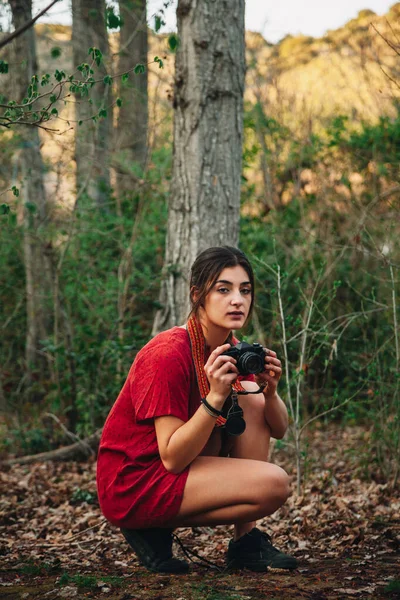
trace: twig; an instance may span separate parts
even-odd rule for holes
[[[6,45],[11,42],[14,38],[18,37],[28,29],[33,26],[35,22],[51,8],[55,4],[60,0],[53,0],[48,6],[41,11],[33,18],[2,40],[0,42],[0,49]]]

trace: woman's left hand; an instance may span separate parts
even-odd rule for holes
[[[264,387],[263,392],[266,397],[272,397],[276,392],[277,386],[282,373],[282,367],[281,362],[274,351],[265,348],[265,356],[264,371],[254,376],[259,387]]]

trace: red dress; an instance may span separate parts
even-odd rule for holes
[[[97,464],[97,484],[100,506],[105,517],[116,526],[127,528],[144,528],[161,526],[178,514],[181,503],[190,465],[177,475],[166,470],[160,458],[154,422],[154,417],[172,415],[186,422],[193,416],[201,402],[191,351],[189,336],[186,329],[175,327],[157,335],[138,353],[122,389],[106,420],[101,439]]]

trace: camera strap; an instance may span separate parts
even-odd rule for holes
[[[204,370],[205,358],[206,342],[200,322],[193,314],[187,322],[187,329],[190,341],[193,361],[195,368],[196,376],[201,398],[206,398],[210,391],[210,387]],[[246,392],[240,382],[241,381],[236,381],[232,387],[232,392],[246,395],[253,392]],[[225,427],[227,420],[228,419],[221,415],[216,420],[216,427]],[[236,397],[236,406],[242,411],[237,402],[237,394]]]

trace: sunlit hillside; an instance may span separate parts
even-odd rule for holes
[[[271,44],[258,33],[246,32],[247,57],[246,102],[248,107],[258,103],[262,106],[264,114],[297,131],[318,131],[332,115],[345,114],[357,123],[365,120],[373,122],[381,115],[391,115],[394,111],[394,100],[400,97],[399,82],[400,78],[399,38],[400,34],[400,3],[396,3],[384,17],[367,10],[361,11],[356,19],[318,39],[304,36],[287,36],[277,44]],[[152,148],[172,143],[172,95],[174,68],[174,54],[169,50],[167,35],[157,35],[149,30],[149,141]],[[49,168],[46,183],[48,191],[54,198],[63,203],[73,199],[74,177],[73,143],[74,109],[72,95],[59,111],[60,118],[53,123],[58,133],[41,133],[43,141],[42,151]],[[62,69],[69,74],[74,72],[70,27],[58,25],[36,25],[39,67],[39,74],[54,73],[54,69]],[[107,59],[107,70],[111,75],[118,75],[118,33],[110,35],[111,54]],[[8,76],[3,75],[0,81],[0,93],[10,98],[12,65]],[[153,60],[156,55],[162,57],[164,65],[162,70]],[[114,81],[114,89],[117,96],[120,80],[117,76]],[[7,173],[2,174],[0,168],[0,178],[5,182]],[[132,68],[139,61],[132,57]],[[248,172],[248,176],[257,178],[257,174]]]

